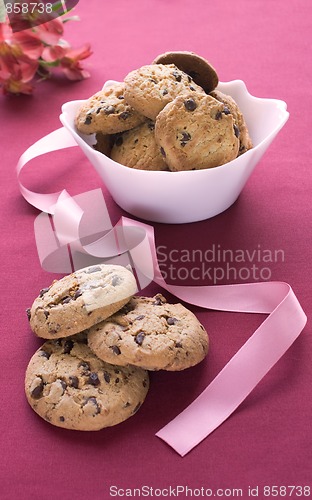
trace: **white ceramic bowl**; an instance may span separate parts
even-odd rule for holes
[[[97,171],[113,198],[119,206],[134,216],[150,221],[166,223],[188,223],[206,219],[215,216],[228,208],[235,202],[259,160],[288,119],[289,115],[285,102],[275,99],[257,98],[249,94],[243,81],[237,80],[225,83],[219,83],[218,89],[224,93],[232,96],[239,106],[245,118],[254,147],[236,159],[224,165],[210,169],[178,172],[156,171],[146,171],[129,168],[118,163],[92,148],[94,137],[81,134],[76,131],[74,124],[74,118],[78,109],[84,101],[74,101],[66,103],[62,106],[61,122],[69,131]],[[111,80],[104,85],[113,84]]]

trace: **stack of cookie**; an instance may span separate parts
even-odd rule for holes
[[[152,298],[135,296],[137,288],[135,278],[129,270],[121,266],[104,264],[85,268],[52,283],[50,287],[43,289],[27,312],[32,330],[40,337],[48,340],[32,356],[26,371],[25,388],[27,400],[35,412],[51,424],[68,429],[83,430],[97,430],[120,423],[136,413],[144,401],[149,388],[148,370],[182,370],[195,365],[204,359],[208,350],[208,335],[193,313],[180,304],[168,304],[165,298],[159,294]]]
[[[131,168],[150,170],[178,171],[204,169],[219,166],[234,159],[253,147],[244,117],[234,99],[216,89],[219,80],[216,72],[206,59],[191,52],[166,52],[157,57],[153,62],[129,73],[122,82],[110,85],[89,98],[78,111],[75,121],[76,129],[83,134],[95,134],[96,140],[95,149],[108,156],[117,162]]]

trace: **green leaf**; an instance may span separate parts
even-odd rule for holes
[[[45,61],[41,59],[39,61],[40,66],[45,67],[56,67],[60,64],[60,60],[58,59],[55,61],[51,62]]]

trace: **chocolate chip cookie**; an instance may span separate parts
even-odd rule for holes
[[[217,87],[219,81],[217,73],[211,64],[204,58],[190,51],[174,51],[170,52],[166,52],[157,56],[153,62],[153,64],[173,64],[181,70],[192,77],[195,83],[202,87],[205,91],[208,94]]]
[[[82,133],[89,134],[101,132],[103,134],[112,134],[131,129],[144,121],[144,117],[131,107],[127,102],[124,95],[125,87],[123,83],[117,83],[106,87],[88,99],[79,109],[75,119],[76,128]]]
[[[171,102],[167,104],[157,117],[155,127],[155,137],[167,164],[172,171],[205,169],[222,165],[236,158],[239,150],[239,130],[229,109],[221,102],[209,95],[196,92],[190,92],[177,97]]]
[[[169,170],[166,164],[158,146],[155,140],[155,134],[154,132],[155,126],[153,121],[149,120],[133,129],[125,132],[116,136],[114,144],[111,151],[110,156],[113,160],[128,167],[143,170]]]
[[[28,312],[31,327],[36,335],[43,338],[52,339],[70,336],[83,330],[107,318],[125,305],[137,290],[136,280],[131,272],[123,266],[102,264],[84,268],[53,282],[48,288],[42,289],[39,295]]]
[[[98,357],[108,362],[123,366],[130,364],[150,370],[158,370],[179,371],[195,365],[204,359],[208,350],[208,337],[207,333],[194,314],[181,304],[169,304],[162,295],[158,294],[154,297],[133,297],[123,309],[105,321],[91,328],[88,332],[88,344]]]
[[[236,125],[239,131],[239,147],[238,156],[239,156],[253,147],[252,141],[249,135],[248,129],[243,115],[234,99],[232,97],[217,90],[215,90],[209,94],[219,101],[222,102],[232,115],[234,119]]]
[[[125,98],[127,102],[141,114],[155,121],[158,114],[168,102],[172,101],[175,97],[183,93],[188,93],[193,91],[202,92],[204,95],[204,90],[193,81],[191,77],[172,64],[167,65],[159,64],[146,65],[129,73],[124,79],[125,85]]]
[[[26,371],[25,384],[25,391],[28,402],[34,411],[41,417],[55,426],[73,430],[92,431],[115,425],[134,415],[144,401],[149,388],[149,380],[148,373],[143,369],[131,366],[127,367],[116,366],[106,363],[98,358],[85,343],[74,337],[55,341],[46,341],[36,352],[31,359]]]

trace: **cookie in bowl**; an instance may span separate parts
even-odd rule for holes
[[[239,130],[232,115],[223,103],[206,94],[194,92],[187,94],[181,95],[165,106],[157,117],[155,127],[155,138],[171,171],[196,170],[212,168],[229,162],[237,157],[239,149]]]
[[[170,102],[177,96],[185,92],[195,91],[204,93],[204,90],[193,81],[191,77],[172,64],[167,65],[159,64],[153,64],[151,65],[146,65],[129,73],[124,79],[125,85],[125,98],[139,113],[153,120],[155,120],[159,112]]]
[[[187,51],[170,51],[159,55],[154,59],[153,64],[174,64],[181,70],[187,74],[193,79],[195,83],[202,87],[208,94],[216,88],[219,81],[217,73],[213,66],[203,57],[193,52]]]
[[[146,119],[128,104],[124,97],[125,87],[124,83],[116,83],[106,87],[89,98],[81,107],[78,112],[75,119],[75,124],[78,131],[84,134],[91,134],[99,132],[103,134],[113,134],[128,130],[138,125]]]
[[[250,137],[246,122],[242,113],[234,99],[229,95],[225,94],[218,90],[215,90],[209,94],[216,99],[224,104],[227,112],[233,116],[236,125],[238,130],[239,138],[239,147],[238,156],[244,153],[253,147],[252,141]]]
[[[147,119],[147,121],[135,128],[117,135],[110,153],[110,157],[115,161],[130,168],[145,170],[149,170],[162,171],[169,170],[158,145],[156,142],[154,133],[155,125],[153,121]]]

